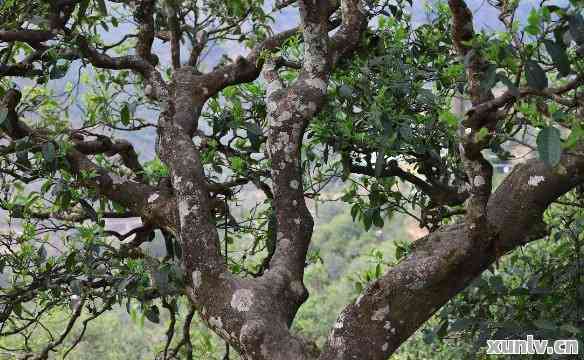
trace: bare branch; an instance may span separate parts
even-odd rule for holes
[[[53,39],[56,35],[50,31],[40,30],[28,30],[24,29],[22,30],[11,30],[0,31],[0,42],[14,42],[16,41],[25,42],[33,45]]]
[[[83,310],[86,300],[84,297],[77,305],[65,329],[58,339],[57,339],[46,346],[39,355],[34,358],[34,360],[43,360],[47,359],[50,352],[55,350],[55,348],[61,344],[66,338],[76,322],[80,316]]]
[[[101,154],[105,154],[110,157],[119,154],[125,166],[132,170],[135,173],[138,180],[142,180],[144,169],[138,160],[138,156],[130,142],[126,140],[117,140],[113,142],[108,137],[102,136],[93,141],[83,141],[83,138],[78,134],[72,138],[75,144],[75,149],[86,155]]]

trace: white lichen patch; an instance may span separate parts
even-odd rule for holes
[[[281,238],[283,239],[279,240],[279,246],[282,248],[286,248],[290,247],[290,240],[286,238]]]
[[[345,312],[341,312],[340,316],[339,317],[334,326],[334,328],[339,329],[343,328],[346,314]]]
[[[274,114],[277,110],[277,103],[276,103],[272,101],[268,102],[266,106],[266,110],[268,114]]]
[[[128,180],[116,174],[112,174],[111,177],[112,181],[114,185],[119,185],[127,181]]]
[[[149,84],[145,86],[144,93],[147,97],[149,97],[153,96],[153,89],[152,85]]]
[[[250,309],[253,304],[253,298],[254,296],[252,291],[248,289],[240,289],[235,291],[233,295],[230,303],[232,308],[240,312],[246,312]]]
[[[391,329],[391,323],[390,321],[386,321],[384,325],[384,329],[389,330]]]
[[[273,94],[273,93],[281,88],[283,88],[278,80],[274,80],[266,83],[266,93],[269,94]]]
[[[299,187],[299,182],[296,180],[291,180],[289,184],[292,189],[297,190]]]
[[[297,200],[293,200],[292,203],[293,206],[297,206],[298,204]]]
[[[387,350],[389,346],[389,345],[387,342],[382,345],[382,350],[383,352],[387,351]]]
[[[196,270],[192,273],[193,288],[196,289],[198,289],[202,284],[202,275],[200,271]]]
[[[542,176],[534,175],[529,177],[528,184],[530,186],[537,186],[544,181],[545,181],[545,178]]]
[[[189,206],[187,201],[185,200],[181,200],[183,201],[179,201],[178,207],[180,219],[181,221],[181,225],[183,225],[186,223],[186,219],[189,214]]]
[[[459,187],[457,191],[459,193],[464,193],[470,191],[470,185],[467,183],[465,183]]]
[[[283,111],[278,117],[278,121],[281,122],[285,122],[291,119],[293,114],[288,111]]]
[[[193,182],[189,181],[187,181],[184,186],[185,189],[189,191],[193,189],[194,189],[194,185]]]
[[[335,348],[338,349],[343,347],[344,345],[344,339],[341,337],[337,336],[333,336],[330,340],[330,344],[331,348]]]
[[[222,329],[223,326],[222,321],[220,317],[210,317],[209,320],[209,324],[213,327],[217,329]]]
[[[159,198],[159,195],[156,193],[152,193],[154,194],[151,194],[148,198],[147,202],[149,203],[153,203],[155,201]]]
[[[485,180],[482,176],[478,175],[474,177],[473,182],[473,183],[475,187],[479,187],[484,185],[486,184]]]
[[[290,137],[288,133],[284,132],[283,132],[279,134],[278,140],[276,144],[277,149],[285,149],[286,147],[290,142]]]
[[[386,306],[382,308],[376,310],[371,318],[372,321],[382,321],[389,313],[389,306]]]
[[[296,218],[293,220],[296,225],[300,225],[301,221],[301,220],[300,218]]]

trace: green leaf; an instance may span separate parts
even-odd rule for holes
[[[175,252],[177,259],[182,259],[182,249],[181,245],[179,241],[174,241]]]
[[[373,221],[374,225],[380,228],[381,228],[384,226],[384,222],[381,216],[381,213],[379,208],[377,208],[373,213]]]
[[[161,267],[159,270],[156,270],[152,271],[152,279],[156,288],[157,288],[162,295],[164,295],[168,294],[170,288],[169,287],[169,276],[168,271]]]
[[[47,163],[53,163],[56,157],[54,156],[56,155],[55,146],[52,142],[47,142],[42,145],[42,153],[43,157]]]
[[[416,99],[416,101],[418,101],[425,105],[432,106],[436,103],[436,99],[432,91],[428,89],[423,88],[418,91],[418,95]]]
[[[549,166],[554,166],[558,164],[560,160],[561,156],[561,144],[560,131],[554,127],[548,126],[540,131],[537,137],[537,147],[540,159]]]
[[[448,325],[448,321],[446,320],[445,320],[441,322],[441,323],[434,331],[436,335],[440,338],[444,338],[447,334]]]
[[[581,15],[577,13],[568,17],[569,29],[570,34],[574,40],[578,45],[584,45],[584,19]]]
[[[524,67],[525,69],[525,73],[528,86],[538,90],[544,90],[548,85],[548,80],[545,72],[537,62],[532,60],[527,60]]]
[[[121,119],[122,124],[127,125],[129,125],[131,119],[130,110],[128,105],[126,102],[122,108],[120,113]]]
[[[540,319],[538,320],[536,320],[533,322],[535,326],[541,329],[548,330],[556,330],[557,328],[557,326],[552,322],[548,320]]]
[[[351,208],[350,212],[351,214],[352,220],[355,221],[355,219],[359,213],[360,209],[360,208],[359,204],[354,204]]]
[[[105,1],[106,0],[97,0],[98,9],[102,16],[107,16],[107,7]]]
[[[528,26],[526,26],[525,31],[530,34],[533,35],[537,35],[540,31],[540,27],[541,17],[537,10],[534,8],[532,8],[528,16],[527,23],[528,21]]]
[[[475,134],[475,138],[477,141],[481,141],[485,139],[489,134],[489,132],[487,128],[483,127]]]
[[[553,61],[561,76],[567,76],[570,72],[570,63],[568,57],[566,53],[566,49],[561,45],[550,40],[543,40],[547,51],[551,57]]]
[[[447,110],[445,110],[439,114],[439,120],[443,123],[444,123],[450,127],[455,127],[459,125],[460,121],[460,120],[456,115],[451,112]]]
[[[77,21],[81,21],[86,20],[86,12],[89,5],[90,0],[82,0],[80,3],[77,15]]]
[[[363,214],[362,219],[364,226],[365,230],[368,231],[371,227],[373,219],[372,220],[372,215],[373,215],[371,211],[373,209],[367,209]]]
[[[76,295],[80,296],[82,291],[81,288],[81,282],[77,279],[75,279],[71,281],[69,285],[70,285],[71,292],[75,295]]]
[[[57,65],[55,64],[50,68],[49,73],[49,79],[53,80],[62,78],[66,75],[69,68],[68,65]]]
[[[147,308],[144,314],[148,320],[154,323],[159,323],[160,321],[160,312],[157,306],[155,305],[151,305],[151,306]]]
[[[41,193],[46,194],[54,184],[52,180],[50,179],[46,181],[45,181],[41,187]]]
[[[4,110],[0,110],[0,126],[2,125],[7,118],[8,116],[8,112]]]
[[[39,258],[41,261],[45,261],[47,258],[47,251],[45,245],[43,244],[38,250],[37,254]]]
[[[67,270],[71,271],[73,270],[76,263],[76,252],[71,252],[67,257],[65,262],[65,266]]]
[[[375,172],[375,177],[379,178],[382,174],[385,166],[385,161],[384,157],[385,153],[383,145],[380,145],[378,151],[376,155]]]
[[[58,199],[58,203],[60,208],[63,209],[67,209],[71,202],[71,195],[70,191],[64,191],[59,195]]]
[[[409,251],[408,245],[403,243],[396,243],[395,246],[395,259],[399,261],[401,259],[408,255]]]
[[[572,130],[568,138],[564,144],[564,148],[568,149],[573,147],[580,141],[584,140],[584,127],[576,123],[572,128]]]
[[[340,86],[338,90],[340,96],[346,98],[350,98],[353,96],[354,90],[349,86],[344,84]]]
[[[19,317],[23,316],[22,315],[22,305],[19,301],[19,303],[14,304],[12,309],[15,314]]]
[[[471,319],[458,319],[455,321],[450,325],[449,332],[460,332],[471,328],[475,323],[475,321]]]
[[[361,293],[363,290],[363,285],[362,283],[357,281],[357,282],[354,283],[354,286],[357,293]]]
[[[259,151],[261,144],[262,129],[256,124],[254,123],[246,123],[245,126],[247,133],[248,138],[251,144],[252,149],[255,151]]]
[[[560,327],[560,331],[561,330],[567,333],[575,334],[579,334],[583,331],[582,330],[574,326],[569,324],[565,324]]]
[[[163,236],[165,244],[166,252],[166,256],[170,259],[174,258],[175,254],[174,250],[174,246],[172,238],[169,234],[163,234]]]
[[[98,215],[96,211],[93,208],[87,201],[83,199],[79,199],[79,202],[82,207],[89,217],[94,221],[98,221]]]
[[[495,85],[497,81],[497,76],[496,69],[497,71],[497,66],[493,64],[490,64],[485,72],[485,76],[481,79],[480,88],[481,86],[482,91],[488,91],[492,89]]]

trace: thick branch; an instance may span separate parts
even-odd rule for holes
[[[12,30],[0,31],[0,42],[13,42],[17,41],[24,42],[35,45],[39,43],[47,41],[53,39],[55,36],[55,34],[49,31],[41,30],[28,30],[25,29],[21,30]]]
[[[138,160],[138,155],[135,151],[134,148],[130,142],[126,140],[117,140],[112,142],[108,137],[101,137],[96,140],[90,141],[84,141],[78,137],[74,137],[75,149],[86,155],[101,154],[105,153],[109,157],[116,155],[120,155],[124,165],[133,171],[138,179],[142,179],[144,169]]]
[[[478,237],[482,233],[489,230],[486,227],[486,206],[491,193],[493,169],[491,165],[483,156],[481,152],[488,144],[488,137],[480,140],[476,135],[484,126],[493,127],[496,123],[496,112],[487,112],[475,123],[469,124],[468,131],[461,123],[459,127],[461,140],[460,156],[470,183],[470,197],[466,205],[466,221],[471,231]],[[458,52],[461,57],[469,57],[468,65],[466,70],[471,100],[474,106],[493,99],[493,95],[491,91],[482,87],[481,82],[485,75],[484,70],[486,66],[486,62],[477,51],[470,48],[468,43],[474,37],[473,18],[471,12],[463,0],[449,0],[449,4],[453,17],[453,41]]]
[[[542,161],[534,159],[520,165],[508,176],[489,200],[487,221],[492,232],[483,234],[478,240],[465,223],[447,226],[415,242],[412,253],[378,280],[372,283],[356,301],[345,308],[332,330],[326,350],[320,359],[350,359],[355,358],[386,359],[436,311],[450,299],[463,289],[477,276],[495,261],[494,246],[501,246],[503,251],[508,251],[540,237],[543,212],[554,200],[584,182],[584,145],[580,144],[576,154],[563,154],[561,164],[566,172],[557,172],[545,165]]]

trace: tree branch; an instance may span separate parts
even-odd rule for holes
[[[580,143],[576,154],[563,154],[561,164],[567,171],[561,174],[548,167],[540,160],[532,159],[519,166],[503,181],[489,201],[487,221],[493,231],[478,239],[469,230],[468,224],[463,223],[447,226],[415,242],[411,254],[370,285],[357,300],[346,307],[341,313],[330,335],[327,347],[322,356],[321,360],[361,358],[385,360],[436,311],[465,287],[497,259],[492,249],[499,244],[503,251],[508,251],[540,237],[543,212],[554,200],[584,182],[584,144]],[[535,177],[542,180],[535,185],[529,180]]]

